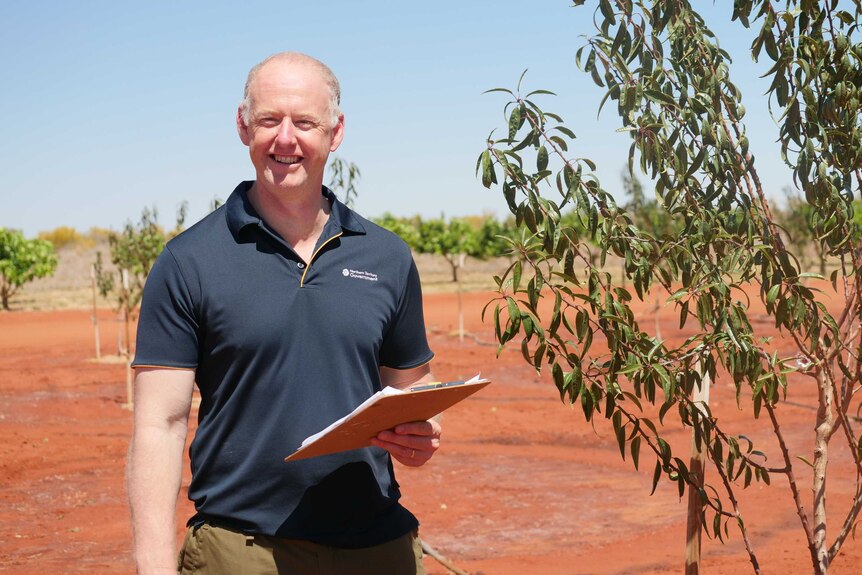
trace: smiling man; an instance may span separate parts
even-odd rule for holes
[[[236,119],[240,139],[248,148],[256,179],[239,184],[223,206],[168,243],[149,276],[142,304],[137,338],[134,429],[127,469],[137,573],[267,574],[272,573],[370,575],[423,573],[416,518],[402,506],[391,458],[411,467],[424,464],[438,449],[441,430],[437,421],[413,422],[379,434],[373,447],[288,463],[282,459],[307,437],[350,411],[383,386],[405,387],[431,380],[418,273],[408,248],[400,239],[349,210],[322,183],[328,155],[339,147],[345,131],[338,81],[325,64],[299,53],[278,53],[251,69]],[[195,506],[177,566],[174,518],[193,389],[197,384],[201,395],[197,431],[190,447],[192,478],[188,493]]]

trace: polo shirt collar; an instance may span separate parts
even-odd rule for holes
[[[233,235],[238,238],[243,229],[250,225],[258,226],[266,224],[256,211],[248,198],[248,193],[255,181],[245,181],[240,183],[229,197],[225,204],[227,224]],[[333,226],[337,229],[348,231],[359,234],[366,234],[365,229],[355,213],[340,201],[332,191],[325,186],[322,186],[322,194],[329,200],[331,208],[330,215],[326,227]]]

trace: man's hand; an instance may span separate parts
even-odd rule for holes
[[[404,465],[414,467],[421,466],[432,457],[439,447],[442,428],[439,422],[435,418],[427,421],[420,421],[401,424],[390,430],[381,432],[376,438],[372,439],[372,445],[385,449],[398,461]]]
[[[439,422],[440,415],[430,420],[411,422],[397,425],[394,429],[381,432],[377,437],[371,440],[372,445],[385,449],[398,461],[406,466],[417,467],[427,462],[434,454],[439,447],[442,428]],[[415,368],[403,370],[380,367],[382,385],[403,389],[418,385],[427,384],[434,380],[428,363]]]

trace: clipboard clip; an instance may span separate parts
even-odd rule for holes
[[[450,387],[455,386],[462,385],[466,383],[465,381],[453,381],[449,382],[436,382],[432,383],[409,388],[409,392],[424,391],[446,387]]]

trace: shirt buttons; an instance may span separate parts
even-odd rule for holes
[[[299,269],[301,269],[305,268],[305,263],[303,262],[297,262],[297,264],[296,264]]]

